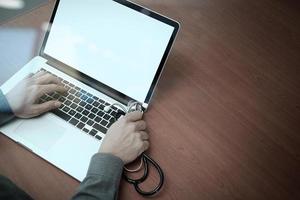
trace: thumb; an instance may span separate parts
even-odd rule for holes
[[[139,111],[133,111],[135,112],[131,112],[125,115],[125,119],[130,122],[134,122],[142,119],[143,115],[143,113]]]
[[[61,102],[54,100],[46,102],[45,103],[39,104],[34,105],[35,114],[38,115],[40,115],[49,111],[59,108],[61,106]]]

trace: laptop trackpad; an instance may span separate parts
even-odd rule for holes
[[[34,120],[27,120],[23,122],[16,128],[15,133],[20,137],[31,143],[33,145],[43,150],[44,151],[48,151],[63,135],[66,129],[54,121],[50,123],[49,120],[45,122],[43,122],[39,121],[38,123]]]

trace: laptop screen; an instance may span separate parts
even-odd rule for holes
[[[61,0],[57,9],[56,13],[46,45],[44,48],[44,53],[66,64],[87,75],[112,88],[140,102],[144,102],[173,32],[174,27],[111,0],[87,0],[83,1],[65,0]]]

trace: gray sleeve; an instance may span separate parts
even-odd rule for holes
[[[109,154],[97,153],[92,157],[88,171],[86,177],[82,182],[72,200],[113,200],[117,199],[120,180],[122,175],[123,169],[123,161],[119,158],[115,156]]]
[[[15,117],[6,98],[0,89],[0,126],[6,123]]]

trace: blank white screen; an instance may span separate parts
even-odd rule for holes
[[[74,68],[128,96],[141,102],[144,102],[173,31],[173,27],[138,12],[111,0],[86,0],[82,1],[66,0],[61,0],[58,8],[44,52],[62,62]]]

